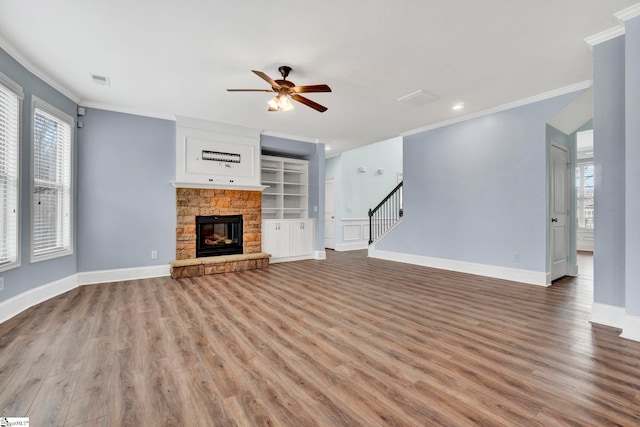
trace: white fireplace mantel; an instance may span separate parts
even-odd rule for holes
[[[267,186],[259,185],[258,186],[252,185],[237,185],[233,183],[226,184],[224,183],[201,183],[185,182],[171,181],[170,183],[176,188],[210,189],[234,190],[249,191],[259,191],[261,192],[268,187]]]

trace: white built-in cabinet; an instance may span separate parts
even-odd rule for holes
[[[262,229],[262,251],[272,255],[270,262],[290,261],[313,258],[314,250],[315,223],[314,219],[297,219],[295,220],[283,219],[281,220],[263,220]]]
[[[272,254],[271,262],[288,261],[312,258],[314,254],[315,220],[308,218],[308,161],[263,155],[261,159],[261,184],[268,187],[262,192],[262,251]]]

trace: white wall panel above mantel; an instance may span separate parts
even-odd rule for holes
[[[260,178],[260,130],[184,117],[177,117],[176,130],[176,182],[183,184],[204,185],[208,187],[186,187],[189,188],[212,188],[241,189],[261,187]]]

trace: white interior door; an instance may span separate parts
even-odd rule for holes
[[[555,280],[568,274],[569,242],[569,177],[569,155],[568,151],[552,144],[551,151],[550,174],[551,172],[550,183],[551,187],[550,192],[550,226],[551,280]]]
[[[325,215],[324,238],[324,248],[335,249],[335,201],[335,178],[330,178],[325,180]]]

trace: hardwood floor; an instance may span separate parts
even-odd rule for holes
[[[588,323],[592,294],[591,275],[562,279],[546,288],[366,258],[365,252],[329,253],[326,261],[304,261],[271,265],[268,269],[176,280],[161,278],[81,287],[41,304],[0,325],[0,415],[30,417],[31,426],[160,426],[167,425],[232,426],[277,425],[283,426],[474,425],[552,426],[565,425],[640,425],[640,343],[619,338],[617,330]]]

